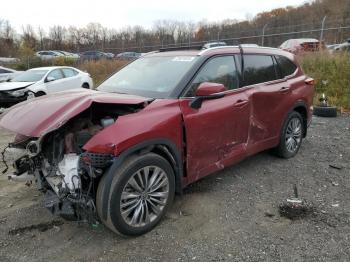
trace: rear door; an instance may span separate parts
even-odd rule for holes
[[[68,90],[72,89],[79,88],[82,86],[82,77],[79,73],[79,72],[71,68],[62,68],[62,71],[64,75],[64,81],[65,85],[64,86],[64,90]]]
[[[248,136],[250,108],[249,100],[243,89],[238,90],[238,78],[233,56],[220,56],[212,58],[205,63],[193,80],[184,98],[180,98],[180,106],[183,114],[186,145],[188,180],[190,182],[194,181],[210,173],[223,168],[244,157],[245,146]],[[204,82],[212,82],[224,84],[228,90],[223,98],[212,100],[205,100],[200,109],[193,109],[189,105],[193,98],[187,97],[193,97],[198,86]]]
[[[252,106],[251,125],[249,140],[249,149],[254,152],[264,149],[270,146],[270,142],[273,144],[278,136],[279,135],[281,122],[284,114],[284,105],[290,93],[290,83],[284,78],[280,77],[280,72],[278,71],[277,64],[274,57],[270,55],[258,54],[246,54],[244,57],[244,85],[251,87],[250,92]]]

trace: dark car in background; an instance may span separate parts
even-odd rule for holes
[[[108,59],[111,59],[111,56],[103,52],[99,51],[87,51],[80,53],[80,59],[91,60]]]
[[[321,47],[319,40],[310,38],[301,38],[299,39],[290,39],[282,43],[280,47],[279,48],[292,53],[297,54],[303,52],[312,52],[319,51]]]

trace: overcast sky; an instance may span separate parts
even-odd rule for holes
[[[165,0],[97,0],[60,0],[56,1],[40,0],[3,0],[0,6],[0,18],[9,20],[16,29],[20,31],[22,25],[30,24],[36,27],[40,25],[47,30],[50,26],[57,25],[82,27],[91,22],[97,22],[106,27],[119,29],[129,25],[141,25],[147,28],[151,28],[154,21],[161,19],[172,19],[176,20],[197,22],[205,19],[209,21],[219,21],[227,18],[240,20],[251,17],[260,12],[270,10],[277,7],[296,6],[305,2],[307,0],[200,0],[173,0],[169,1]]]

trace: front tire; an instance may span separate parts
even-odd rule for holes
[[[42,91],[39,91],[33,95],[36,97],[38,97],[46,95],[46,93]]]
[[[290,158],[295,156],[298,152],[302,142],[303,136],[305,130],[303,130],[305,125],[303,123],[303,119],[300,113],[294,111],[289,113],[285,121],[281,131],[280,140],[279,144],[276,148],[276,152],[279,157],[286,158]]]
[[[175,192],[175,179],[173,170],[170,164],[162,157],[153,153],[148,153],[144,155],[135,155],[127,159],[116,171],[113,179],[111,185],[106,185],[106,177],[102,178],[99,184],[96,200],[97,210],[101,220],[110,230],[126,235],[134,236],[141,235],[150,231],[156,226],[167,211],[173,200]],[[102,216],[103,210],[103,192],[109,186],[111,187],[108,202],[107,218],[105,221]]]

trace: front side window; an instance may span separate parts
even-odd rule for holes
[[[64,77],[60,69],[56,69],[54,70],[48,74],[48,77],[52,77],[56,80],[58,80],[64,78]]]
[[[271,56],[265,55],[244,55],[244,85],[251,85],[265,82],[272,81],[277,79],[277,76],[273,60]]]
[[[280,69],[281,75],[283,79],[285,77],[291,75],[296,71],[297,67],[294,63],[287,58],[283,56],[275,56],[277,62]]]
[[[201,83],[206,82],[218,83],[222,84],[229,90],[238,88],[238,76],[235,65],[233,56],[223,56],[221,57],[217,57],[213,58],[207,62],[196,76],[192,82],[189,90],[186,96],[191,97],[195,96],[195,93],[198,87]]]

